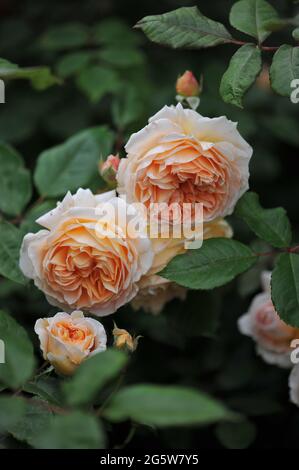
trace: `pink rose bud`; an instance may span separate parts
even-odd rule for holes
[[[113,154],[109,155],[105,161],[101,160],[99,164],[99,170],[100,174],[102,177],[110,187],[115,187],[116,183],[116,176],[118,169],[120,161],[120,159],[118,155],[111,155]]]
[[[198,96],[199,95],[201,91],[201,87],[199,83],[191,71],[186,71],[183,75],[178,78],[176,84],[176,90],[177,94],[186,97]]]
[[[269,68],[267,65],[264,65],[260,74],[257,78],[256,83],[257,87],[265,91],[270,91],[271,87],[270,83]]]

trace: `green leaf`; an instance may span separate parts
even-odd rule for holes
[[[253,192],[246,192],[238,202],[235,213],[246,222],[250,229],[259,237],[275,247],[280,248],[286,247],[290,245],[292,237],[291,226],[285,210],[280,207],[272,209],[263,209],[260,204],[258,195]]]
[[[109,381],[113,379],[116,375],[120,373],[127,361],[126,355],[120,351],[112,349],[108,349],[106,352],[99,353],[82,363],[76,372],[73,378],[63,384],[63,391],[67,401],[71,405],[79,405],[91,402],[101,388]]]
[[[9,427],[12,426],[21,419],[25,413],[25,404],[24,400],[18,397],[9,396],[1,395],[0,398],[0,433],[6,432]]]
[[[140,384],[127,387],[118,392],[111,400],[103,415],[111,421],[121,421],[129,419],[142,424],[164,427],[171,426],[206,424],[232,418],[232,414],[218,401],[198,391],[184,387],[174,386],[163,386],[147,384]]]
[[[282,45],[276,52],[273,58],[272,64],[270,70],[270,77],[271,85],[274,91],[283,96],[290,96],[292,90],[291,84],[294,79],[299,79],[299,47],[293,47],[289,45]]]
[[[192,289],[211,289],[225,284],[232,280],[234,277],[250,268],[256,261],[256,257],[250,248],[237,241],[223,238],[206,239],[199,250],[190,250],[186,253],[175,257],[159,274],[164,277],[179,284]]]
[[[120,86],[120,82],[118,76],[114,70],[97,65],[93,65],[86,68],[79,74],[76,80],[77,85],[87,96],[92,102],[98,102],[105,94],[109,93],[113,93],[117,91]]]
[[[119,48],[119,45],[115,46],[111,45],[113,46],[108,46],[99,52],[99,58],[111,65],[120,68],[124,68],[136,66],[140,65],[144,63],[144,57],[141,51],[135,48],[130,47],[125,47]]]
[[[60,79],[59,79],[52,74],[50,68],[45,66],[30,67],[26,68],[22,68],[17,65],[5,60],[6,59],[0,59],[0,76],[3,80],[24,79],[28,79],[31,83],[34,88],[38,90],[43,90],[55,84],[59,84],[61,83]]]
[[[131,47],[136,45],[140,42],[140,38],[124,21],[119,18],[111,18],[111,17],[104,20],[97,24],[93,28],[93,35],[92,39],[95,44],[113,46],[117,46],[118,48],[121,43],[121,47]]]
[[[105,156],[111,147],[113,136],[112,132],[107,127],[101,126],[82,131],[69,139],[64,143],[43,152],[39,155],[37,165],[34,176],[34,180],[40,194],[44,196],[55,197],[63,195],[68,191],[74,191],[80,187],[87,187],[94,175],[98,173],[98,163],[101,153]]]
[[[140,96],[137,91],[135,87],[125,87],[127,88],[116,97],[112,104],[112,112],[113,120],[118,129],[124,129],[138,119],[142,113],[144,108],[144,105],[140,99]]]
[[[240,31],[254,37],[261,43],[272,33],[269,29],[274,22],[276,23],[279,19],[278,13],[276,11],[269,3],[264,0],[241,0],[233,5],[230,14],[230,21],[231,25]]]
[[[89,63],[93,55],[91,52],[74,52],[65,55],[60,59],[56,66],[56,68],[58,75],[64,78],[70,77],[70,76],[79,72],[86,67]]]
[[[235,105],[242,108],[242,100],[244,95],[253,84],[261,70],[262,66],[261,51],[256,46],[248,44],[241,47],[237,51],[232,57],[230,61],[229,66],[222,78],[220,86],[220,93],[224,101]]]
[[[0,165],[1,169],[0,178],[0,210],[5,213],[11,215],[19,215],[30,199],[32,191],[31,186],[30,172],[26,169],[25,169],[22,158],[12,147],[0,142]]]
[[[20,249],[22,241],[23,235],[21,231],[11,224],[4,221],[0,222],[0,274],[9,279],[20,284],[25,284],[27,281],[20,270],[19,265],[19,259]]]
[[[272,299],[275,309],[283,321],[295,327],[299,327],[299,255],[292,253],[285,253],[280,255],[276,262],[275,267],[272,273],[271,282],[271,289]]]
[[[19,77],[15,78],[26,78],[30,80],[32,86],[36,89],[41,91],[46,89],[56,84],[62,84],[61,80],[53,75],[51,71],[48,67],[33,67],[31,68],[23,69],[21,73],[19,71]]]
[[[79,23],[68,23],[61,25],[52,27],[41,37],[40,42],[42,47],[48,50],[52,50],[56,51],[65,49],[76,48],[83,46],[88,42],[89,38],[89,33],[87,28],[83,24]]]
[[[219,44],[223,44],[231,42],[232,38],[230,34],[222,24],[206,17],[199,11],[197,7],[183,7],[176,10],[160,15],[152,16],[148,16],[139,21],[135,27],[141,28],[148,38],[154,42],[175,48],[192,48],[197,49],[215,46]]]
[[[256,437],[256,429],[255,425],[251,422],[247,420],[243,420],[235,423],[219,423],[216,428],[215,432],[219,440],[223,446],[229,449],[244,449],[248,447],[252,444]]]
[[[65,416],[55,416],[48,427],[42,429],[39,434],[34,437],[33,447],[41,449],[104,449],[106,440],[104,432],[100,422],[93,416],[86,413],[82,413],[77,411]]]
[[[59,381],[55,378],[47,376],[45,377],[42,376],[33,381],[26,383],[23,387],[23,391],[31,394],[36,395],[40,398],[56,405],[60,405],[61,401],[61,395],[59,385]]]
[[[292,33],[293,38],[297,41],[299,41],[299,27],[298,27],[294,29]]]
[[[32,375],[34,369],[35,363],[33,352],[33,347],[24,328],[19,325],[10,315],[0,310],[0,336],[5,346],[5,363],[0,365],[0,383],[7,385],[8,387],[16,389],[25,383]]]
[[[20,441],[23,441],[32,446],[34,442],[44,430],[48,428],[52,419],[53,415],[49,405],[46,401],[39,400],[39,399],[34,398],[27,401],[25,411],[25,415],[20,419],[8,428],[11,435],[16,439]]]

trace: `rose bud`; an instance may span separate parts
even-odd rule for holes
[[[109,186],[110,187],[115,187],[116,183],[116,176],[118,169],[120,161],[120,159],[118,155],[111,155],[113,154],[109,155],[105,161],[101,159],[99,163],[99,171],[101,176],[104,180]]]
[[[261,72],[257,78],[256,83],[257,87],[265,91],[270,91],[271,89],[269,71],[269,66],[265,65],[264,65]]]
[[[93,355],[106,350],[106,334],[104,328],[100,322],[89,317],[85,317],[81,311],[75,311],[71,314],[60,312],[49,318],[37,319],[35,326],[35,331],[39,337],[40,345],[44,359],[50,362],[58,373],[65,375],[72,375],[75,370],[84,360]]]
[[[178,78],[176,84],[176,90],[177,94],[182,96],[185,97],[192,97],[197,96],[199,95],[201,91],[201,87],[199,83],[191,71],[186,71],[183,75]]]
[[[114,344],[113,344],[117,349],[126,350],[129,352],[133,352],[136,350],[140,336],[133,338],[129,333],[127,330],[118,328],[114,322],[114,328],[112,332],[114,339]]]

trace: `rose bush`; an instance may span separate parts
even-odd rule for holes
[[[1,7],[0,50],[0,101],[4,101],[0,124],[0,447],[16,450],[23,448],[116,448],[177,449],[212,448],[298,448],[298,395],[299,263],[298,230],[296,153],[298,149],[296,86],[298,75],[298,49],[296,41],[296,2],[237,0],[229,13],[227,1],[199,2],[198,7],[185,7],[177,0],[172,3],[176,11],[156,14],[169,8],[169,2],[163,0],[142,19],[148,8],[134,0],[125,6],[116,1],[79,4],[71,9],[65,0],[57,7],[47,0],[37,7],[34,0],[28,0],[14,11],[14,0]],[[174,49],[151,47],[146,38]],[[203,204],[203,221],[197,209]],[[162,201],[161,212],[154,206]],[[221,54],[213,53],[220,44]]]

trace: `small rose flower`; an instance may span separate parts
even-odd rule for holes
[[[50,304],[57,306],[66,311],[86,310],[96,315],[101,316],[113,313],[121,306],[130,301],[138,291],[137,283],[152,265],[153,255],[151,244],[146,232],[146,221],[141,213],[116,196],[114,191],[94,196],[90,190],[79,189],[75,195],[67,194],[62,202],[53,210],[36,220],[44,229],[35,234],[30,233],[25,236],[21,247],[20,266],[23,273],[29,278],[33,279],[36,286],[45,293]],[[139,223],[139,232],[132,237],[128,228],[130,223]]]
[[[114,345],[117,349],[126,350],[129,352],[134,352],[136,349],[138,345],[138,341],[140,338],[140,336],[133,338],[128,331],[124,329],[119,329],[114,323],[114,328],[112,332],[114,339]]]
[[[185,97],[192,97],[197,96],[200,94],[201,88],[200,90],[200,85],[196,78],[195,77],[192,72],[187,70],[187,71],[177,79],[176,86],[176,90],[177,94],[182,96]]]
[[[50,362],[54,367],[56,371],[64,375],[71,375],[75,370],[84,360],[93,355],[106,350],[106,334],[104,328],[100,322],[91,318],[85,317],[81,311],[74,311],[71,315],[64,312],[57,313],[54,317],[49,318],[37,319],[35,326],[35,331],[39,337],[40,345],[44,359]]]
[[[179,103],[176,107],[165,107],[149,120],[149,124],[142,130],[132,135],[126,146],[127,158],[122,158],[119,167],[117,176],[119,193],[126,196],[128,202],[141,202],[149,209],[152,203],[178,204],[183,218],[184,204],[188,203],[191,207],[200,202],[203,206],[203,221],[207,222],[232,213],[237,201],[248,188],[249,171],[248,166],[252,153],[252,149],[239,133],[236,128],[236,124],[223,117],[209,119],[192,110],[184,109]],[[190,218],[194,220],[194,211],[190,211]]]
[[[263,272],[262,277],[263,292],[255,296],[250,305],[248,312],[241,317],[238,322],[239,328],[242,333],[253,338],[256,342],[257,353],[261,355],[265,362],[287,368],[292,366],[291,358],[290,356],[292,351],[291,342],[295,339],[299,338],[299,329],[288,325],[281,320],[276,312],[271,299],[270,284],[271,272]]]
[[[116,176],[118,169],[120,161],[120,159],[118,155],[109,155],[105,161],[101,160],[99,164],[99,168],[100,174],[110,187],[115,187],[116,183]]]

